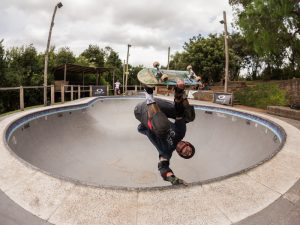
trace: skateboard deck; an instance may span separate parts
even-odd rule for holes
[[[157,72],[157,68],[145,68],[140,71],[139,72],[137,76],[138,80],[143,84],[149,86],[176,86],[177,81],[179,80],[183,80],[186,86],[194,86],[198,85],[198,82],[194,80],[188,78],[188,72],[186,71],[172,70],[168,70],[160,69],[161,74],[165,74],[169,77],[167,81],[158,81],[156,77]]]

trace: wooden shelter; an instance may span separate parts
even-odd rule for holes
[[[76,81],[78,82],[75,84],[80,84],[84,86],[85,84],[85,75],[91,74],[95,74],[96,76],[96,81],[95,85],[98,85],[100,76],[103,72],[111,72],[114,78],[114,68],[108,67],[94,67],[84,66],[73,64],[64,64],[59,66],[58,66],[54,69],[55,89],[59,91],[62,84],[67,85],[71,84],[70,80],[71,80],[72,76],[77,75],[81,75],[81,82]]]

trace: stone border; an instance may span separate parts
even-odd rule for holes
[[[297,120],[300,120],[300,110],[298,110],[292,109],[288,107],[276,106],[268,106],[267,109],[267,113],[274,115],[280,116]]]
[[[27,166],[11,154],[4,141],[4,137],[0,139],[0,188],[5,194],[22,207],[37,216],[54,224],[151,224],[157,225],[174,224],[232,224],[260,211],[282,196],[289,188],[295,184],[300,177],[300,130],[278,119],[269,116],[250,112],[252,114],[274,122],[282,127],[287,134],[286,143],[278,154],[267,162],[247,172],[216,182],[184,188],[145,191],[135,190],[115,190],[103,188],[88,187],[55,178]],[[2,135],[9,124],[17,119],[30,113],[45,110],[44,107],[14,114],[2,119],[0,123],[0,131]],[[78,100],[71,104],[79,104],[88,103],[92,98]],[[217,105],[191,101],[195,105]],[[46,109],[57,108],[62,106],[46,107]],[[246,110],[234,110],[247,113]]]

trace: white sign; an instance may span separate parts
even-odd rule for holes
[[[214,95],[213,102],[216,103],[226,105],[233,105],[233,94],[231,93],[214,93]]]

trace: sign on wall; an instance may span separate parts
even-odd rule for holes
[[[233,103],[233,94],[231,93],[225,93],[219,92],[215,92],[213,96],[213,102],[216,103],[226,105],[231,105],[232,107]]]
[[[95,96],[107,96],[107,86],[92,86],[92,95]]]

